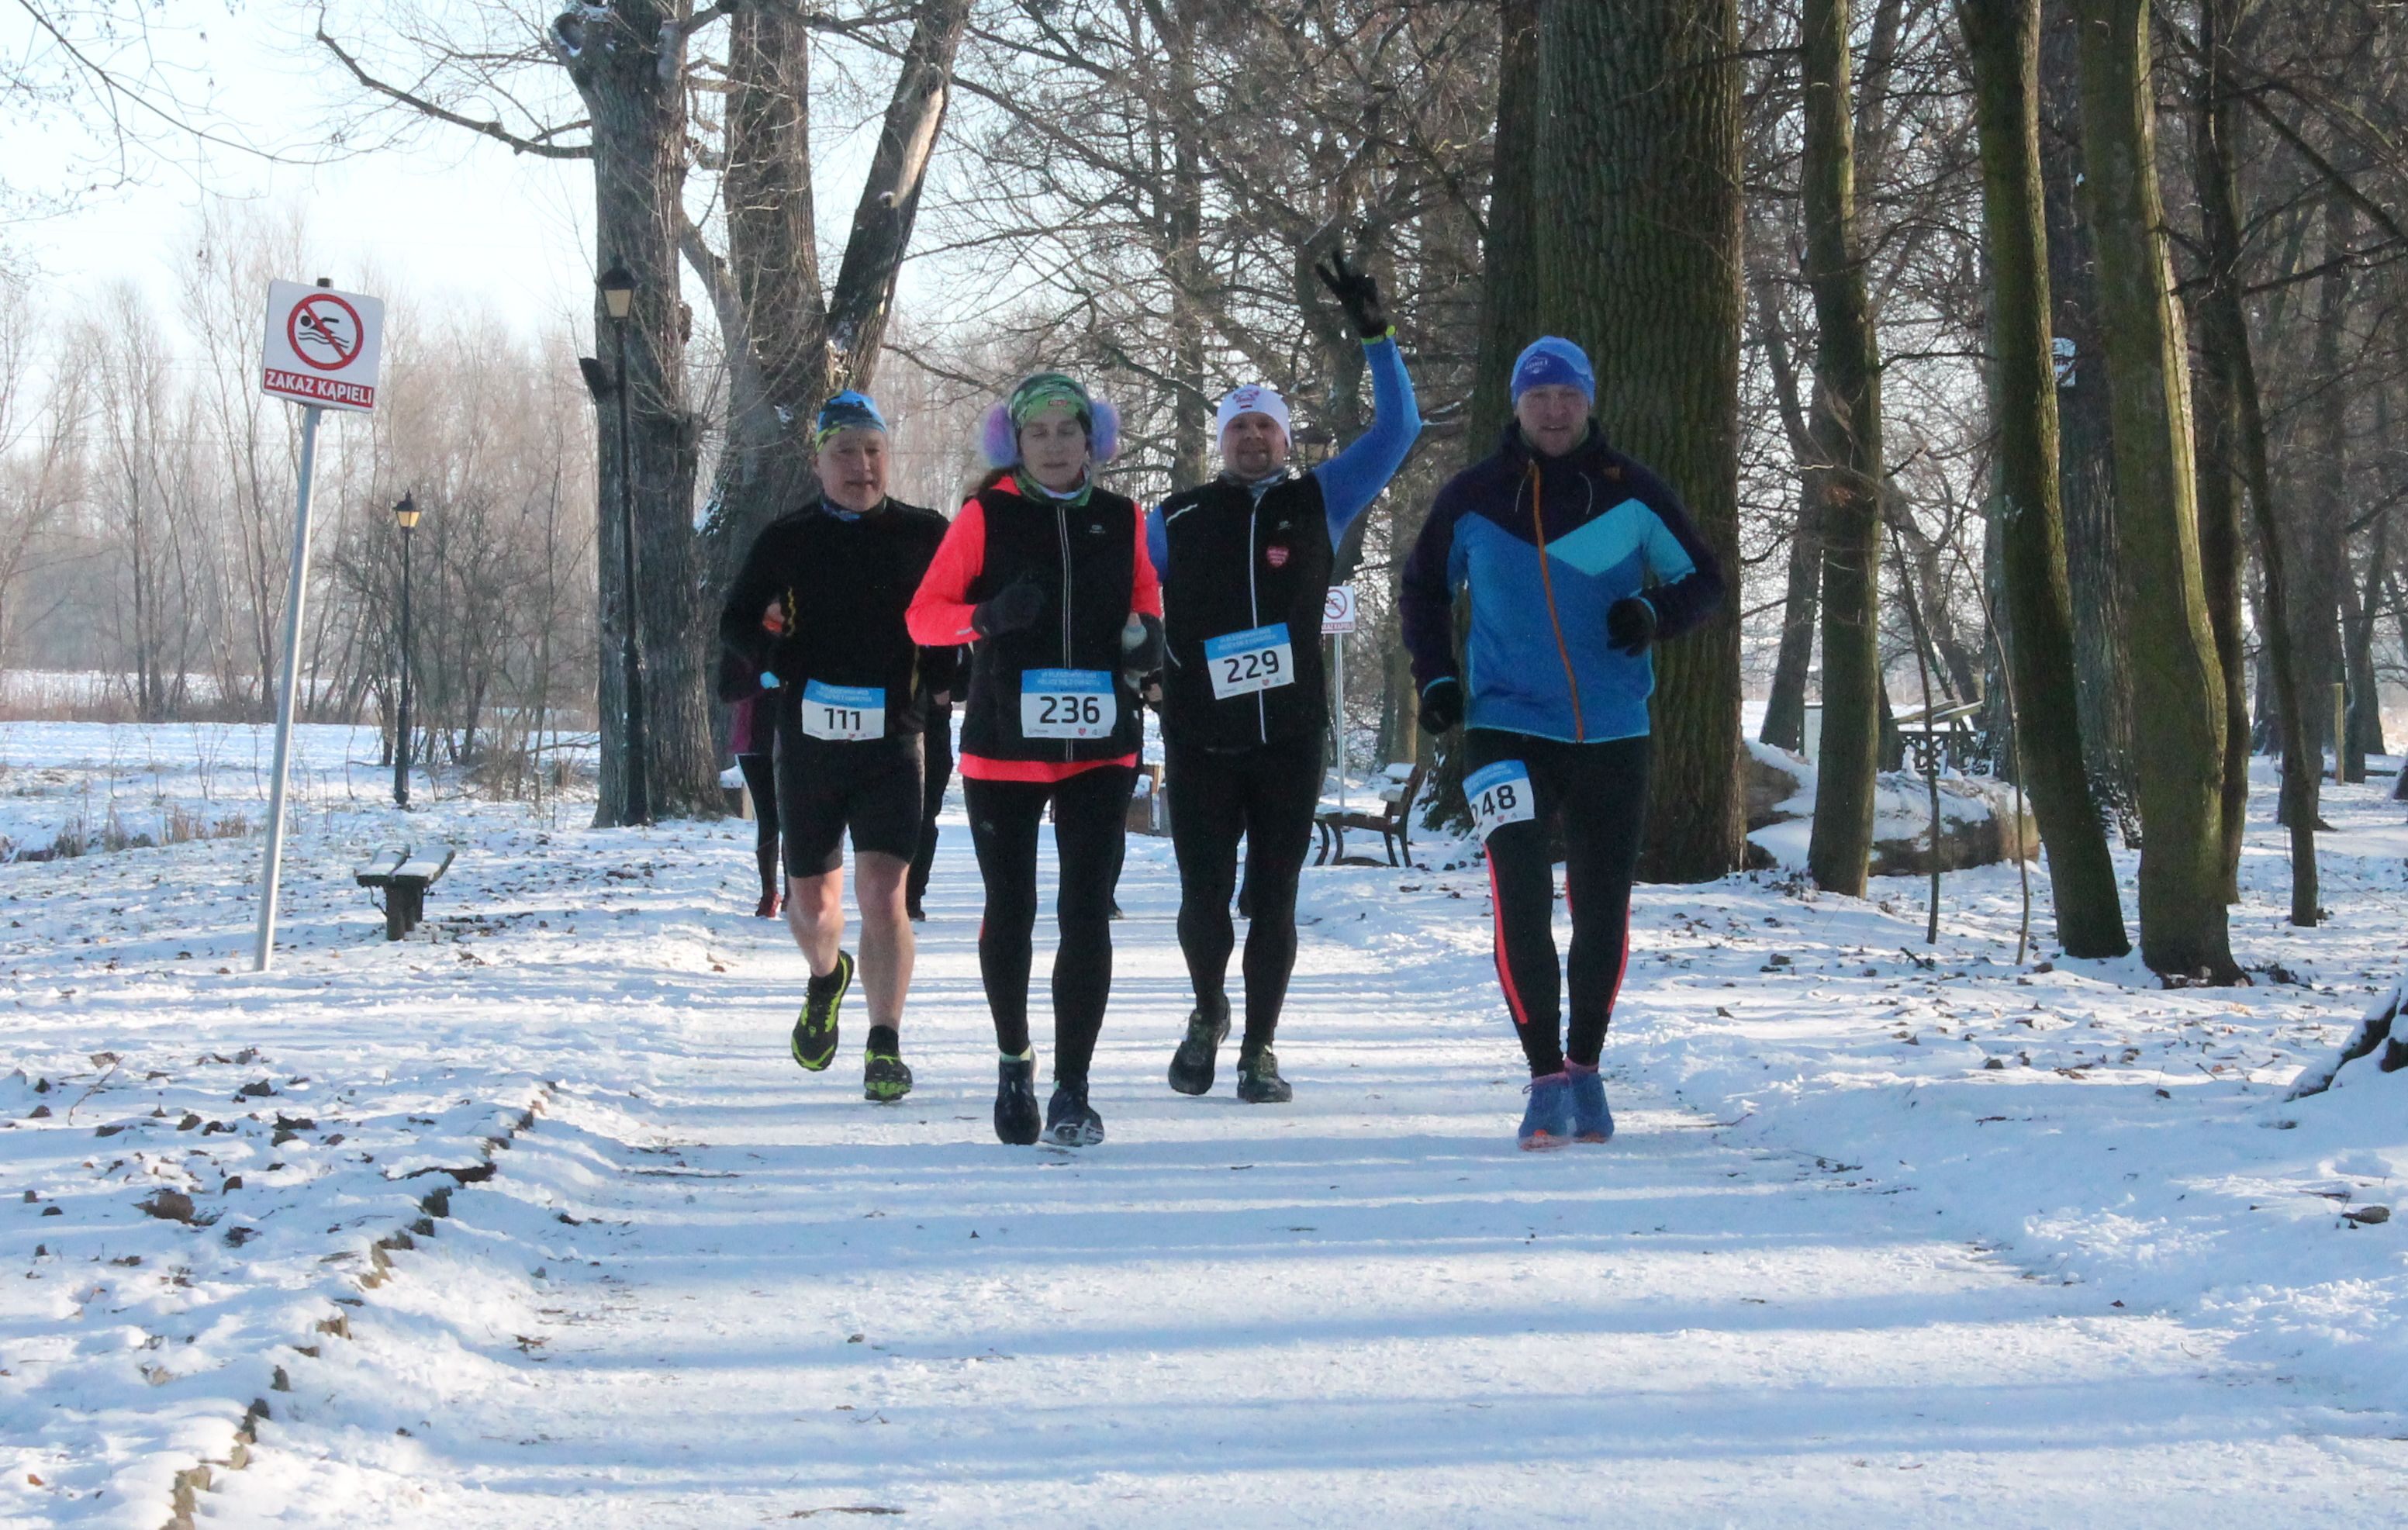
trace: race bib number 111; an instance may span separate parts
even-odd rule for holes
[[[1484,841],[1500,827],[1510,823],[1532,820],[1535,816],[1535,802],[1530,779],[1524,762],[1509,760],[1491,764],[1465,776],[1463,787],[1476,822],[1477,833]]]
[[[1035,669],[1022,671],[1021,717],[1023,736],[1031,738],[1091,739],[1110,736],[1117,722],[1117,700],[1111,673],[1098,670]]]
[[[824,740],[855,741],[883,737],[885,731],[885,693],[883,687],[849,687],[827,685],[815,680],[807,682],[801,708],[803,731],[810,736]]]

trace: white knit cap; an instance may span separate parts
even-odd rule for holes
[[[1218,408],[1215,431],[1216,438],[1225,434],[1231,422],[1241,414],[1257,413],[1270,417],[1285,435],[1290,429],[1290,415],[1288,406],[1276,389],[1267,383],[1254,383],[1240,387],[1225,396]]]

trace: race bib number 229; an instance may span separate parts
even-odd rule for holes
[[[1535,803],[1530,779],[1524,762],[1512,760],[1493,763],[1464,777],[1464,791],[1475,821],[1477,832],[1484,841],[1500,827],[1510,823],[1532,820],[1535,816]]]

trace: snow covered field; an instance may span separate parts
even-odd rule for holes
[[[783,1048],[804,970],[779,925],[751,920],[749,824],[588,832],[580,804],[529,810],[448,799],[404,821],[379,803],[371,754],[327,739],[293,850],[278,971],[248,971],[255,842],[235,838],[0,868],[0,963],[12,1014],[0,1065],[0,1523],[158,1527],[193,1466],[216,1461],[197,1521],[237,1525],[711,1526],[908,1513],[915,1523],[2395,1524],[2408,1461],[2408,1219],[2361,1223],[2408,1177],[2408,1091],[2356,1063],[2329,1094],[2286,1106],[2283,1088],[2401,974],[2408,906],[2408,815],[2377,787],[2328,789],[2324,929],[2287,929],[2280,842],[2261,793],[2234,939],[2258,987],[2161,991],[2131,962],[2013,965],[2013,868],[1951,875],[1941,946],[1922,945],[1922,883],[1888,880],[1866,902],[1805,894],[1779,875],[1641,891],[1626,1000],[1606,1054],[1623,1130],[1611,1147],[1526,1156],[1511,1141],[1524,1078],[1488,965],[1485,877],[1475,871],[1308,870],[1305,944],[1280,1050],[1293,1107],[1239,1106],[1171,1094],[1161,1076],[1187,1008],[1168,841],[1132,839],[1096,1094],[1111,1139],[1082,1153],[999,1147],[987,1125],[994,1056],[975,968],[977,879],[958,816],[946,826],[904,1041],[920,1087],[896,1108],[860,1100],[858,1004],[836,1070],[802,1076]],[[10,822],[86,794],[98,730],[16,722],[0,731]],[[351,865],[394,838],[463,847],[417,940],[392,946]]]

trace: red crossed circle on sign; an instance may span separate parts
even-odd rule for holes
[[[1326,592],[1325,598],[1325,621],[1334,621],[1342,619],[1346,612],[1346,598],[1340,588],[1333,587]]]
[[[295,355],[308,366],[322,371],[336,371],[347,366],[359,353],[365,328],[355,309],[341,297],[330,293],[313,293],[295,305],[287,322],[288,343]]]

